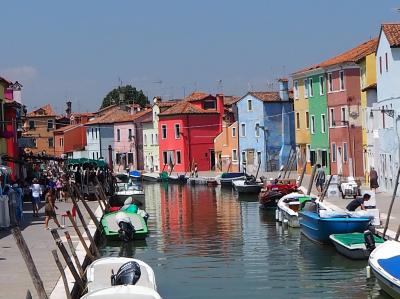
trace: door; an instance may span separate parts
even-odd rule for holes
[[[211,170],[215,170],[215,152],[214,150],[210,150],[210,168]]]
[[[254,165],[254,150],[249,150],[247,153],[247,164],[250,165]]]
[[[342,147],[338,146],[340,147],[337,147],[337,174],[342,174]]]

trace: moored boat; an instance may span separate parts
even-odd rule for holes
[[[128,241],[134,239],[144,239],[148,234],[148,230],[147,225],[143,217],[136,213],[135,212],[118,210],[120,211],[113,212],[106,214],[105,213],[101,219],[101,222],[104,234],[107,239],[112,240],[121,240]]]
[[[381,288],[388,294],[394,298],[400,298],[400,242],[394,241],[386,241],[375,249],[370,255],[369,260],[369,264]]]
[[[162,299],[160,295],[154,290],[146,287],[131,285],[118,285],[120,286],[115,286],[98,290],[85,295],[80,299],[116,299],[114,298],[123,299],[133,299],[131,298],[139,299]]]
[[[141,175],[143,176],[142,177],[143,181],[154,182],[160,182],[161,180],[161,179],[158,173],[145,173]]]
[[[221,185],[226,186],[232,186],[233,181],[238,180],[244,180],[246,177],[245,173],[241,172],[225,172],[227,173],[222,173],[219,179]]]
[[[124,257],[104,257],[96,260],[87,267],[87,283],[88,293],[93,292],[98,290],[112,286],[112,282],[111,278],[113,273],[117,273],[120,268],[125,264],[129,262],[136,262],[140,269],[140,276],[136,283],[135,281],[135,286],[140,286],[149,288],[155,290],[157,290],[156,282],[154,272],[152,268],[146,263],[140,260]]]
[[[132,185],[127,187],[128,189],[126,190],[122,189],[122,188],[115,192],[110,198],[110,205],[119,207],[123,206],[126,200],[130,197],[134,199],[139,206],[144,206],[145,204],[145,194],[142,188],[136,185]]]
[[[140,179],[142,175],[140,171],[136,170],[133,170],[129,172],[129,176],[133,179],[136,180],[140,180]]]
[[[188,179],[185,175],[169,175],[168,178],[168,183],[179,184],[186,184]]]
[[[369,231],[363,233],[358,232],[345,234],[334,234],[330,235],[330,239],[335,246],[337,251],[343,255],[351,259],[357,260],[364,259],[368,259],[369,256],[372,250],[383,243],[384,241],[381,237],[375,236]],[[373,237],[373,241],[369,239]]]
[[[290,193],[280,198],[277,204],[278,213],[280,213],[278,220],[283,222],[286,220],[289,226],[297,228],[300,227],[298,216],[298,212],[300,207],[301,202],[305,200],[310,200],[311,198],[310,196],[300,193]]]
[[[336,234],[358,232],[364,232],[369,226],[371,219],[368,217],[352,217],[347,213],[330,210],[323,206],[319,202],[306,201],[303,209],[298,212],[301,231],[305,236],[314,241],[320,243],[330,243],[329,235]]]
[[[244,193],[259,193],[262,187],[262,183],[260,182],[254,181],[240,180],[236,180],[232,182],[232,183],[235,189],[239,194]]]

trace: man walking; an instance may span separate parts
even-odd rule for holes
[[[323,168],[322,168],[320,164],[318,164],[316,165],[317,169],[316,175],[315,177],[316,187],[319,196],[322,194],[324,185],[325,183],[325,172]]]

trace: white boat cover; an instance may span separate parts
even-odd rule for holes
[[[132,286],[116,286],[98,290],[85,295],[80,299],[117,299],[115,298],[122,299],[162,299],[160,295],[154,290],[146,287],[138,286]]]

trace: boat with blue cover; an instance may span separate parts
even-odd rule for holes
[[[386,241],[381,245],[374,250],[370,255],[369,260],[369,264],[381,288],[389,295],[394,298],[400,298],[400,243],[396,241]]]
[[[133,170],[129,172],[129,176],[133,179],[138,180],[140,180],[141,176],[142,176],[140,171],[134,170]]]
[[[319,202],[308,201],[304,203],[304,207],[298,212],[301,231],[304,235],[313,241],[320,243],[329,243],[330,241],[329,236],[333,234],[339,234],[357,232],[364,232],[369,226],[371,219],[368,217],[353,217],[345,212],[340,212],[329,209]]]
[[[222,173],[220,177],[220,184],[223,185],[228,186],[232,186],[232,182],[236,180],[244,180],[246,177],[245,173],[241,172],[224,172],[226,173]]]

